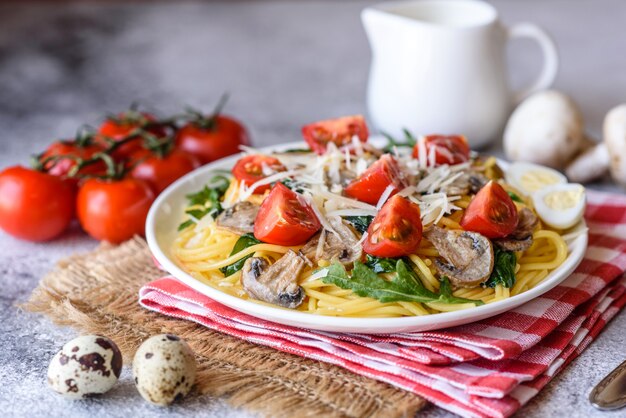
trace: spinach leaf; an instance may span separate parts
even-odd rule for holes
[[[397,275],[391,280],[385,280],[364,264],[355,261],[351,276],[347,272],[344,266],[339,263],[333,263],[328,269],[327,275],[321,280],[325,283],[331,283],[343,289],[350,289],[356,294],[363,297],[370,297],[378,300],[383,303],[387,302],[404,301],[426,303],[433,302],[456,303],[474,303],[478,305],[484,304],[479,301],[453,297],[447,277],[442,283],[442,292],[438,294],[426,289],[422,282],[401,258],[396,264]]]
[[[255,238],[253,234],[247,233],[239,238],[235,244],[232,251],[231,250],[230,256],[234,255],[247,248],[262,242]],[[252,256],[252,254],[249,254],[241,259],[227,266],[218,269],[227,277],[241,270],[246,260]]]
[[[516,193],[509,191],[508,190],[508,195],[510,196],[513,201],[518,201],[516,202],[524,203],[524,202],[521,197],[516,194]]]
[[[514,252],[503,250],[494,245],[494,267],[490,276],[484,286],[490,287],[494,288],[497,284],[501,284],[506,288],[511,288],[515,283],[515,278],[516,256]]]
[[[286,178],[282,180],[281,179],[281,183],[291,190],[295,191],[297,193],[302,193],[305,191],[301,188],[297,186],[297,182],[294,180],[290,178]]]
[[[309,148],[293,148],[282,151],[280,152],[284,153],[310,153],[313,151]]]
[[[208,185],[205,185],[203,189],[195,193],[186,195],[190,206],[202,206],[202,208],[187,209],[185,213],[191,217],[179,225],[178,230],[180,231],[194,224],[193,218],[198,220],[211,213],[214,219],[223,211],[220,201],[230,184],[230,180],[226,177],[222,175],[216,175],[210,180]]]
[[[365,265],[372,269],[376,273],[388,273],[396,271],[396,266],[397,260],[393,258],[382,258],[367,254],[366,259]]]
[[[347,216],[343,218],[348,222],[352,224],[356,230],[362,234],[366,232],[374,217],[372,216]]]

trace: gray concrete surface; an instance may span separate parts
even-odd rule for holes
[[[241,1],[201,3],[120,2],[44,3],[17,2],[0,4],[0,169],[16,163],[27,163],[29,154],[41,150],[54,138],[71,136],[81,123],[96,124],[103,113],[120,110],[135,100],[161,112],[175,112],[186,104],[209,109],[224,90],[233,94],[227,111],[243,119],[251,129],[256,144],[265,145],[297,139],[300,125],[319,118],[365,111],[364,100],[369,52],[359,21],[359,11],[370,1],[310,1]],[[75,332],[55,327],[44,318],[19,312],[14,305],[26,299],[38,280],[57,260],[72,253],[92,249],[96,244],[75,228],[63,237],[46,245],[22,242],[0,233],[0,410],[6,416],[174,416],[247,417],[248,412],[231,410],[222,400],[196,396],[166,410],[146,405],[135,391],[127,368],[115,389],[103,398],[69,403],[47,390],[44,373],[50,358]],[[598,135],[604,113],[617,103],[626,101],[626,37],[624,33],[626,2],[618,0],[568,0],[530,1],[494,1],[507,23],[529,20],[547,27],[560,46],[561,68],[556,86],[572,94],[582,106],[591,133]],[[586,402],[590,388],[626,357],[626,315],[622,313],[587,351],[517,415],[527,417],[618,417],[620,413],[599,413]],[[521,42],[511,47],[512,82],[521,86],[539,66],[538,53],[531,44]],[[432,406],[422,414],[430,418],[451,415]],[[617,190],[604,182],[593,187]]]

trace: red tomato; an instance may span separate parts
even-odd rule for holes
[[[466,210],[461,220],[460,224],[465,230],[477,232],[489,238],[500,238],[505,237],[510,234],[516,229],[518,222],[518,214],[516,206],[506,191],[496,182],[491,181],[484,186],[479,191],[472,200]]]
[[[136,129],[158,121],[156,117],[149,113],[130,110],[122,113],[118,114],[116,118],[109,117],[100,125],[96,139],[103,147],[108,145],[106,138],[112,139],[118,141],[123,139]],[[118,156],[128,156],[134,152],[142,149],[140,136],[136,139],[125,144],[118,148],[115,153]],[[149,127],[146,131],[160,138],[167,135],[167,131],[164,126],[157,125]]]
[[[108,241],[112,243],[119,243],[129,239],[136,235],[143,235],[145,231],[145,224],[148,211],[156,195],[147,182],[137,179],[127,178],[122,180],[116,181],[93,179],[87,180],[81,187],[78,194],[77,204],[79,221],[84,230],[95,239]]]
[[[424,138],[425,144],[424,143],[427,158],[430,158],[431,152],[434,152],[435,165],[449,164],[450,165],[460,164],[469,160],[470,149],[465,137],[458,135],[429,135]],[[413,148],[413,158],[419,158],[419,142]]]
[[[216,119],[213,128],[204,128],[193,122],[188,123],[179,130],[176,137],[177,146],[186,151],[198,157],[203,164],[234,154],[239,153],[239,145],[249,145],[250,143],[248,134],[245,128],[240,122],[233,118],[220,114],[215,117]]]
[[[352,137],[356,135],[362,143],[368,140],[369,132],[364,117],[360,115],[354,116],[347,116],[334,119],[325,120],[309,124],[302,127],[302,135],[312,150],[318,154],[323,154],[326,150],[328,142],[334,142],[338,147],[348,144],[352,141]]]
[[[285,171],[286,169],[277,158],[261,155],[248,155],[239,159],[233,168],[232,172],[236,179],[248,186],[266,177],[263,173],[263,165],[274,171]],[[270,184],[257,187],[254,191],[255,194],[262,194],[267,190],[271,188]]]
[[[422,237],[422,225],[419,206],[405,198],[397,195],[387,201],[373,220],[368,229],[368,235],[363,244],[364,251],[369,254],[380,257],[400,257],[414,253],[417,249]]]
[[[399,167],[395,159],[388,154],[385,154],[357,178],[350,183],[344,190],[346,195],[361,201],[372,204],[376,204],[388,186],[390,185],[394,186],[391,196],[396,193],[405,186]]]
[[[320,229],[321,225],[311,206],[300,200],[299,196],[281,183],[277,183],[264,200],[255,219],[254,236],[258,239],[266,243],[289,246],[303,244]]]
[[[200,166],[200,162],[198,158],[186,152],[175,149],[168,154],[163,159],[147,150],[141,151],[133,155],[132,158],[139,163],[132,169],[131,177],[144,180],[150,184],[154,191],[158,194],[176,180],[191,171]]]
[[[78,157],[84,160],[90,159],[95,154],[102,151],[102,147],[98,145],[93,145],[79,146],[73,141],[57,141],[48,147],[41,157],[41,160],[54,156],[73,156]],[[76,164],[74,160],[70,158],[64,158],[54,162],[48,162],[45,166],[49,174],[62,177],[65,177]],[[94,175],[102,173],[106,168],[103,161],[87,166],[80,170],[81,174],[89,174]]]
[[[33,241],[45,241],[56,237],[65,230],[73,218],[75,203],[75,196],[71,186],[58,177],[30,169],[18,166],[14,166],[6,169],[0,173],[0,227],[8,233],[18,238]]]

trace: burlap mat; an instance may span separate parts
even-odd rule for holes
[[[112,338],[119,346],[125,358],[125,364],[129,364],[138,345],[151,335],[165,332],[177,334],[186,340],[196,353],[198,364],[197,390],[201,393],[225,398],[232,405],[270,416],[295,417],[311,416],[388,417],[412,416],[426,404],[425,400],[410,393],[325,363],[306,359],[236,339],[210,330],[191,322],[173,319],[142,309],[137,302],[138,291],[142,285],[163,275],[154,265],[146,243],[141,239],[135,239],[118,246],[102,245],[92,253],[74,256],[60,262],[57,267],[42,280],[23,308],[30,311],[44,313],[58,324],[71,326],[85,333],[101,334]]]

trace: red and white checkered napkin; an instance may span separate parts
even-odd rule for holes
[[[561,370],[590,344],[610,319],[617,314],[626,303],[626,278],[622,275],[626,269],[626,197],[589,191],[586,218],[589,228],[589,247],[581,264],[571,276],[549,292],[514,310],[471,324],[434,332],[369,335],[333,333],[306,330],[269,322],[235,311],[212,300],[170,277],[160,279],[146,285],[140,290],[139,303],[146,308],[171,316],[194,321],[213,329],[255,343],[269,346],[289,353],[330,363],[418,394],[439,406],[463,416],[474,417],[508,417],[527,402]]]

